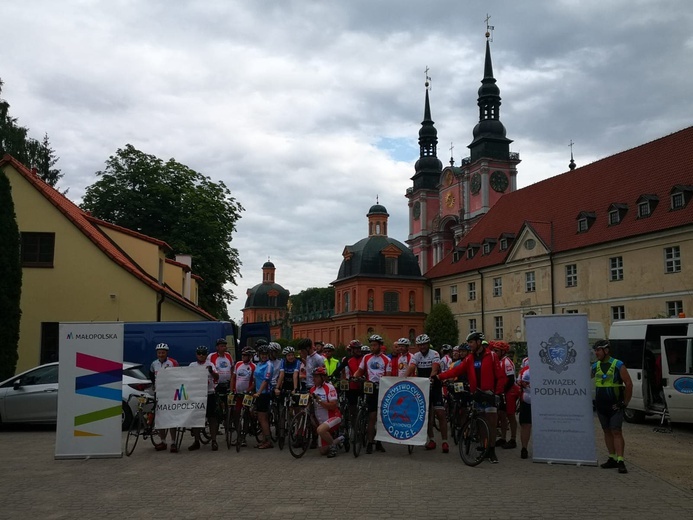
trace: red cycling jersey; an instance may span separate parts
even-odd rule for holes
[[[353,356],[347,359],[347,366],[345,370],[346,375],[347,379],[353,377],[358,369],[362,359],[363,359],[363,356],[359,357]],[[349,382],[349,390],[359,390],[360,387],[359,383]]]
[[[473,393],[478,389],[482,391],[491,391],[497,395],[503,395],[506,379],[506,375],[501,367],[499,359],[497,355],[486,347],[480,357],[475,354],[470,354],[458,365],[444,372],[439,375],[440,379],[447,379],[456,378],[463,374],[466,374],[469,382],[470,390]],[[477,381],[477,369],[481,374],[480,381]]]

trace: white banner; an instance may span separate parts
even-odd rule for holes
[[[155,419],[155,427],[159,429],[182,427],[188,428],[205,426],[205,418],[207,402],[207,384],[208,372],[205,366],[190,366],[188,367],[173,367],[158,371],[156,379],[156,395],[157,401]]]
[[[59,323],[59,383],[55,459],[99,457],[122,457],[121,423],[122,395],[123,323]]]
[[[424,445],[427,440],[427,434],[430,382],[428,378],[418,378],[382,377],[380,380],[379,391],[376,440],[391,443],[414,445]]]
[[[525,317],[525,325],[531,374],[531,389],[533,461],[597,465],[591,391],[590,362],[587,317],[581,314],[562,314],[558,315],[534,315]]]

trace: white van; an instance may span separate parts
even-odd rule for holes
[[[632,320],[615,321],[611,326],[609,337],[611,356],[624,362],[633,381],[633,395],[625,414],[625,419],[630,422],[642,422],[647,415],[663,415],[668,412],[669,419],[673,422],[693,423],[693,318],[668,318],[664,319]]]

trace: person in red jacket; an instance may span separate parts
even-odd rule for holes
[[[489,428],[490,433],[488,458],[491,463],[499,463],[495,451],[495,442],[498,419],[496,403],[500,402],[500,397],[504,391],[506,378],[497,355],[489,349],[482,332],[472,332],[467,337],[466,342],[471,347],[471,352],[462,363],[436,376],[440,381],[456,378],[463,374],[467,375],[472,395],[478,390],[495,397],[495,402],[483,405],[483,417]]]

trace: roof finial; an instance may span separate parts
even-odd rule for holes
[[[575,169],[576,165],[573,158],[573,147],[574,143],[571,138],[569,146],[571,150],[571,157],[569,165],[569,168],[571,171]]]
[[[270,257],[268,254],[268,262],[270,262]]]
[[[429,76],[429,72],[430,70],[428,66],[426,66],[425,71],[425,84],[426,90],[431,90],[430,84],[431,82],[431,77]]]
[[[450,151],[451,154],[450,159],[450,166],[454,166],[454,162],[453,151],[454,149],[453,142],[451,142]]]
[[[493,34],[494,26],[489,25],[489,21],[491,17],[491,16],[487,14],[485,19],[486,25],[486,31],[485,35],[487,39],[488,40],[492,42],[493,40]]]
[[[379,197],[377,193],[376,198],[376,204],[379,204]]]

